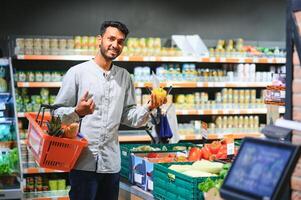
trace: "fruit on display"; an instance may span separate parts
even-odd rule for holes
[[[191,158],[191,161],[200,160],[200,159],[211,160],[223,159],[227,159],[228,156],[227,151],[227,144],[232,142],[229,140],[225,139],[221,141],[213,141],[212,143],[206,144],[199,150],[197,150],[194,148],[192,148],[190,149],[188,159]],[[234,155],[236,155],[238,150],[238,147],[234,147]],[[196,158],[200,157],[199,158],[199,159]]]
[[[198,147],[192,147],[189,152],[188,159],[188,161],[196,161],[201,159],[202,157],[202,152],[200,148]]]

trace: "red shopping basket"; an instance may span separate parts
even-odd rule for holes
[[[33,154],[35,159],[41,167],[46,168],[65,171],[70,171],[73,167],[79,156],[83,148],[87,146],[88,142],[86,139],[77,137],[76,139],[61,138],[47,135],[45,132],[47,130],[46,121],[51,119],[51,115],[47,113],[45,116],[43,111],[42,117],[35,113],[26,113],[25,116],[29,120],[28,135],[28,139],[27,143],[31,150]]]

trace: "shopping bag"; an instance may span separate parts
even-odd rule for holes
[[[162,116],[161,114],[160,120],[159,127],[160,125],[159,136],[161,138],[165,138],[163,139],[170,138],[174,135],[173,134],[169,124],[167,117],[164,113]]]

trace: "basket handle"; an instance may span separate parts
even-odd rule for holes
[[[35,120],[41,127],[42,125],[42,123],[44,118],[45,110],[48,109],[50,110],[52,116],[55,109],[56,111],[56,109],[65,106],[62,104],[52,104],[54,105],[46,104],[41,104],[37,115]],[[42,116],[40,121],[39,122],[38,118],[40,115],[41,112],[42,114]]]
[[[47,109],[49,109],[51,113],[51,117],[52,116],[54,115],[54,111],[59,108],[65,106],[62,104],[51,104],[53,105],[47,104],[41,104],[37,115],[35,120],[41,127],[43,122],[45,111]],[[83,137],[80,133],[82,118],[80,118],[79,124],[79,128],[78,133],[79,131],[79,137],[83,138]],[[39,122],[38,117],[40,116],[40,113],[42,113],[41,116],[42,115],[41,119]]]

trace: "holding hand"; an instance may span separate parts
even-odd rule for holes
[[[80,117],[84,117],[85,115],[92,114],[94,112],[95,108],[95,103],[92,98],[92,95],[89,95],[88,91],[86,91],[82,98],[80,100],[75,109],[75,111]]]
[[[165,97],[159,96],[161,95],[153,94],[152,92],[151,96],[151,100],[150,100],[147,105],[150,111],[151,110],[152,110],[161,106],[162,105],[167,103],[167,99],[165,95]]]

